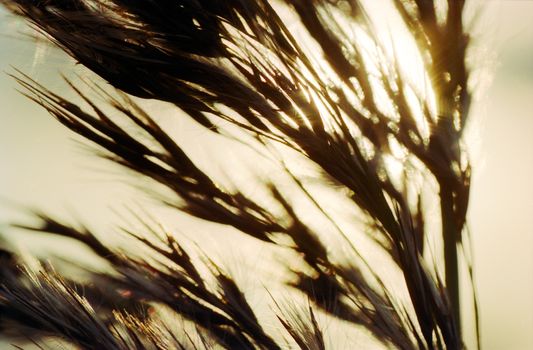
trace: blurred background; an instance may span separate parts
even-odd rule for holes
[[[474,174],[469,216],[472,235],[476,280],[481,312],[482,347],[488,350],[499,349],[520,350],[533,349],[533,67],[533,1],[475,1],[470,16],[476,19],[473,28],[474,36],[470,64],[474,73],[473,86],[476,91],[467,140],[472,155]],[[0,9],[0,136],[0,232],[4,231],[8,222],[22,220],[25,208],[41,208],[62,218],[80,218],[96,229],[111,226],[110,210],[122,205],[138,195],[126,178],[115,168],[108,168],[40,108],[16,91],[16,83],[8,76],[16,67],[56,92],[66,91],[58,72],[74,77],[75,73],[84,74],[67,56],[43,43],[33,41],[22,34],[28,26]],[[16,241],[17,247],[44,255],[49,251],[78,249],[64,241],[59,248],[45,244],[47,239],[20,235]],[[179,120],[175,127],[185,140],[197,140],[206,132]],[[197,146],[190,150],[202,156],[202,149]],[[9,348],[8,344],[0,342],[0,348]]]

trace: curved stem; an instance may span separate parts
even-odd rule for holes
[[[461,324],[460,301],[460,288],[458,262],[458,245],[460,234],[459,229],[456,224],[453,205],[453,195],[451,190],[446,186],[441,185],[440,196],[441,215],[442,225],[442,232],[444,244],[445,276],[445,282],[456,326],[456,330],[460,338],[461,335]]]

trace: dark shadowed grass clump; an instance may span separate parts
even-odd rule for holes
[[[39,273],[26,269],[13,252],[1,250],[0,330],[7,335],[27,337],[43,345],[45,337],[56,337],[83,349],[242,349],[327,349],[327,333],[318,323],[317,312],[364,329],[385,347],[404,349],[460,349],[465,346],[461,335],[458,257],[468,206],[471,171],[462,139],[470,103],[465,57],[469,38],[463,27],[464,1],[390,0],[419,53],[426,87],[416,86],[402,68],[402,52],[390,51],[376,31],[375,21],[360,1],[306,0],[185,0],[175,1],[85,0],[3,1],[6,7],[27,20],[58,47],[112,86],[114,91],[89,82],[90,94],[75,82],[67,80],[80,102],[65,99],[18,70],[13,75],[25,95],[46,109],[59,122],[97,147],[100,155],[164,187],[170,194],[163,199],[167,205],[197,218],[232,227],[250,237],[295,252],[300,264],[286,264],[293,278],[286,287],[296,292],[308,307],[301,310],[276,301],[277,333],[263,324],[241,288],[228,272],[210,260],[200,266],[170,233],[160,231],[154,223],[141,220],[146,233],[122,230],[143,249],[144,255],[110,246],[87,228],[73,226],[37,212],[41,225],[20,227],[76,240],[109,263],[110,272],[89,271],[89,282],[70,280],[42,261]],[[274,181],[262,183],[270,205],[246,192],[221,185],[197,165],[153,115],[141,107],[140,98],[167,102],[213,133],[230,136],[230,130],[240,130],[243,141],[266,152],[289,150],[317,167],[323,183],[359,209],[368,224],[369,235],[405,284],[392,288],[350,238],[354,233],[339,225],[310,187],[279,158],[280,164],[298,190],[338,232],[349,258],[340,262],[283,187]],[[433,196],[439,199],[441,229],[428,225],[424,201]],[[437,237],[436,229],[443,248],[442,261],[427,248],[428,236]],[[162,317],[162,308],[193,326],[183,327]],[[288,27],[289,20],[302,34],[298,39]],[[422,190],[430,182],[435,194]],[[390,162],[401,163],[399,173]],[[398,297],[405,288],[406,300]]]

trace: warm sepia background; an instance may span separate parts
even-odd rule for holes
[[[474,170],[471,207],[469,214],[474,246],[476,280],[480,303],[483,347],[488,350],[533,350],[533,23],[533,1],[494,0],[475,3],[480,15],[473,34],[479,37],[474,42],[471,65],[476,71],[479,91],[473,108],[468,142],[471,148]],[[113,207],[122,205],[134,196],[124,181],[126,177],[95,158],[40,108],[17,93],[15,83],[6,75],[18,68],[57,92],[65,91],[58,77],[60,71],[68,75],[74,72],[72,61],[57,51],[21,36],[24,24],[0,11],[0,92],[0,232],[5,230],[4,224],[22,217],[20,204],[43,209],[66,218],[73,216],[90,222],[96,228],[110,226],[109,214]],[[19,236],[18,244],[35,252],[58,251],[76,251],[68,242],[61,242],[61,246],[54,247],[33,236]],[[186,141],[197,142],[191,151],[201,156],[203,151],[197,140],[205,133],[185,123],[176,122],[177,131]],[[0,343],[0,348],[9,348],[8,344]]]

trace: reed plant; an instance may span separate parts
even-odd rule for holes
[[[415,51],[406,53],[393,32],[389,46],[376,28],[387,17],[368,13],[369,2],[354,0],[144,0],[3,0],[4,6],[30,23],[44,37],[94,74],[94,78],[64,79],[78,98],[66,99],[18,69],[12,72],[24,95],[47,110],[54,119],[95,146],[97,154],[128,170],[131,175],[148,179],[146,190],[151,193],[154,185],[166,189],[155,197],[169,207],[205,221],[232,228],[272,248],[294,252],[290,261],[277,261],[291,277],[284,288],[301,302],[299,307],[272,295],[271,310],[259,310],[250,303],[243,286],[220,264],[209,258],[194,259],[202,244],[193,252],[142,212],[138,218],[140,230],[121,228],[138,249],[115,246],[84,226],[66,223],[37,210],[38,225],[16,223],[18,228],[76,240],[109,264],[105,272],[84,268],[90,277],[81,281],[61,273],[45,261],[30,269],[16,252],[3,247],[0,257],[0,332],[6,336],[27,338],[45,349],[51,337],[83,349],[338,349],[320,320],[325,315],[355,332],[367,332],[384,348],[415,349],[463,349],[460,294],[460,251],[466,226],[471,170],[463,139],[470,103],[466,57],[470,38],[463,23],[465,0],[391,0],[392,8]],[[178,111],[175,118],[189,118],[209,132],[231,139],[275,160],[293,190],[266,176],[256,183],[264,194],[260,198],[239,187],[222,184],[186,152],[153,110],[142,107],[145,100],[162,101]],[[318,186],[336,195],[364,223],[353,227],[341,224],[326,201],[313,189]],[[401,57],[416,53],[424,84],[416,84],[407,72]],[[291,161],[295,157],[314,169],[313,181],[295,171]],[[311,207],[331,229],[325,236],[301,206]],[[367,259],[366,248],[353,237],[362,231],[381,259]],[[433,224],[426,203],[435,197],[440,208],[439,227]],[[392,284],[382,274],[381,263],[400,276],[401,283]],[[262,320],[266,311],[275,316],[267,328]],[[427,246],[436,239],[442,254]],[[266,279],[261,282],[267,292],[274,282]],[[338,238],[335,247],[327,244],[333,234]],[[186,323],[168,321],[178,318]]]

